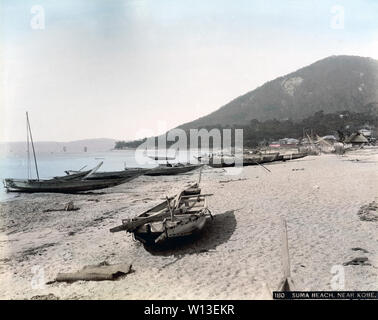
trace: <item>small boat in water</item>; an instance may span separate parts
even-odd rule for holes
[[[175,160],[175,157],[163,156],[148,156],[150,159],[158,161],[159,160]]]
[[[162,161],[160,160],[166,161],[171,160],[175,160],[178,154],[178,149],[176,149],[175,152],[174,156],[168,156],[167,153],[167,149],[165,155],[159,155],[155,153],[154,155],[149,155],[147,154],[147,150],[144,151],[145,156],[146,156],[153,160],[158,161]]]
[[[150,209],[136,217],[131,219],[123,219],[121,225],[111,229],[110,232],[115,232],[124,231],[132,233],[137,240],[147,245],[162,243],[169,239],[187,236],[202,230],[211,214],[206,202],[206,195],[201,195],[201,190],[198,184],[191,185],[191,187],[180,192],[174,197],[167,198],[167,200]]]

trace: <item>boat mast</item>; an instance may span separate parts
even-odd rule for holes
[[[33,141],[31,129],[28,115],[28,112],[26,112],[27,121],[28,129],[30,136],[31,143],[33,152],[34,159],[36,172],[37,176],[38,181],[39,179],[39,175],[37,163],[35,152],[34,144]]]
[[[26,122],[27,138],[27,171],[28,179],[32,178],[31,177],[31,173],[30,158],[29,137],[29,133],[28,122]]]

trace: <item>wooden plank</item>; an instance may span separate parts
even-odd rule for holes
[[[181,199],[199,198],[200,198],[203,197],[201,198],[212,196],[215,194],[197,194],[195,195],[185,195],[181,196]],[[169,201],[170,200],[174,199],[173,195],[172,197],[169,197]],[[166,198],[159,198],[162,200],[166,200]]]
[[[186,198],[184,199],[190,198],[205,197],[212,196],[215,194],[199,194],[197,195],[184,195],[180,198]]]
[[[282,259],[283,277],[278,287],[278,291],[293,291],[294,289],[294,283],[291,277],[290,267],[290,263],[289,248],[288,243],[287,224],[285,219],[281,218],[282,233],[281,234],[281,249]]]
[[[283,274],[284,278],[289,278],[290,276],[290,267],[289,250],[288,245],[287,226],[285,218],[281,218],[282,231],[281,236],[281,248],[282,260]]]

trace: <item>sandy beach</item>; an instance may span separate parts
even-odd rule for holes
[[[258,166],[245,167],[240,175],[231,175],[224,169],[203,168],[201,184],[202,192],[214,194],[207,201],[215,219],[209,220],[202,233],[191,241],[165,251],[150,252],[124,232],[110,233],[109,229],[120,224],[122,219],[133,217],[160,202],[167,195],[174,195],[179,189],[197,181],[199,172],[169,177],[140,177],[129,183],[100,192],[77,195],[55,194],[23,194],[0,204],[0,299],[26,299],[51,294],[60,299],[269,299],[282,278],[281,253],[281,217],[286,218],[292,277],[297,290],[332,290],[332,266],[342,266],[345,276],[345,290],[378,290],[378,221],[361,220],[358,214],[361,207],[378,200],[378,149],[371,148],[350,152],[343,156],[332,155],[310,156],[302,159],[267,165],[269,172]],[[52,281],[59,272],[72,272],[104,261],[111,263],[131,263],[134,271],[116,281],[57,283],[35,286],[35,273],[42,270],[44,283]],[[63,208],[70,200],[81,210],[73,211],[48,211],[52,209]],[[359,257],[368,258],[364,263],[343,266],[346,262]]]

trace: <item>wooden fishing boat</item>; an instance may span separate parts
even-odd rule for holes
[[[8,192],[42,192],[65,193],[74,193],[78,192],[102,189],[111,187],[119,185],[128,181],[129,179],[122,178],[120,179],[106,179],[98,180],[78,179],[78,178],[69,180],[61,179],[57,178],[49,179],[4,179],[4,186]]]
[[[226,154],[220,153],[222,154],[211,154],[208,158],[207,164],[212,167],[215,168],[235,167],[235,156],[231,154]]]
[[[212,167],[215,168],[233,167],[235,166],[235,163],[233,158],[230,162],[230,159],[229,158],[226,162],[225,159],[222,157],[211,157],[208,164]]]
[[[280,157],[279,158],[279,153],[274,153],[272,154],[264,154],[256,156],[257,155],[251,156],[244,156],[243,159],[243,166],[246,166],[263,164],[276,161],[279,161]]]
[[[27,126],[27,131],[28,179],[16,179],[8,178],[3,181],[5,189],[9,192],[46,192],[69,193],[102,189],[118,185],[130,180],[130,178],[102,179],[97,179],[93,180],[87,179],[93,174],[94,174],[103,163],[101,161],[94,169],[87,171],[81,171],[74,174],[60,177],[55,177],[51,179],[40,179],[32,135],[28,114],[26,112]],[[37,179],[31,179],[30,157],[29,146],[29,138],[31,144],[33,153],[35,168]]]
[[[278,153],[270,153],[268,154],[245,154],[243,157],[243,166],[251,166],[264,164],[272,162],[284,161],[298,159],[305,157],[308,153],[299,153],[286,155],[282,155]],[[211,158],[209,164],[210,166],[215,168],[226,167],[233,167],[236,165],[232,161],[228,160],[226,163],[223,158],[218,158],[215,162],[213,157]]]
[[[181,164],[175,164],[171,165],[167,164],[162,164],[155,168],[153,168],[148,170],[144,175],[151,176],[169,175],[173,175],[180,174],[192,171],[202,167],[204,165],[202,164],[185,164],[187,165]]]
[[[121,171],[98,172],[96,172],[92,174],[85,179],[90,180],[111,179],[130,179],[129,181],[139,176],[144,174],[150,170],[151,169],[133,168],[129,168]],[[68,170],[64,172],[68,175],[65,177],[69,178],[70,176],[79,175],[80,177],[80,172],[72,170]]]
[[[280,154],[279,152],[277,152],[273,153],[261,154],[262,160],[263,161],[269,162],[274,161],[276,161],[278,158]]]
[[[198,162],[203,163],[208,163],[210,158],[212,157],[209,155],[204,154],[206,155],[194,156],[192,157],[198,161]]]
[[[158,161],[159,160],[175,160],[176,157],[168,156],[148,156],[150,159]]]
[[[104,162],[100,162],[96,167],[91,170],[78,172],[64,176],[58,176],[51,179],[4,179],[4,186],[8,192],[43,192],[66,193],[71,193],[94,190],[102,189],[115,186],[129,181],[137,177],[135,175],[124,177],[114,177],[106,179],[91,179],[91,177]],[[143,174],[142,171],[139,175]]]
[[[115,232],[124,231],[132,233],[137,240],[147,245],[161,243],[170,239],[187,236],[202,230],[211,214],[206,202],[206,195],[201,195],[201,190],[198,184],[194,184],[189,188],[182,191],[175,196],[168,198],[163,202],[132,219],[123,219],[121,225],[111,229],[110,232]]]
[[[293,160],[303,158],[307,156],[308,154],[304,152],[300,153],[298,153],[283,155],[283,160],[285,161],[289,160]]]
[[[174,156],[168,156],[167,153],[168,150],[164,150],[166,151],[166,154],[164,155],[159,155],[155,153],[154,155],[148,155],[147,150],[144,151],[144,155],[148,157],[153,160],[158,161],[162,161],[175,160],[178,154],[178,149],[176,149],[175,152]]]
[[[275,154],[273,155],[244,155],[243,158],[242,162],[243,166],[249,166],[262,164],[270,162],[277,161],[280,159],[279,154]],[[216,158],[211,158],[209,162],[209,165],[214,168],[234,167],[235,165],[234,159],[227,159],[227,161],[226,162],[224,157],[220,157]]]
[[[80,179],[88,175],[91,171],[92,170],[89,170],[85,171],[76,171],[76,172],[69,175],[63,176],[58,176],[54,177],[54,179],[59,180],[71,180]]]

